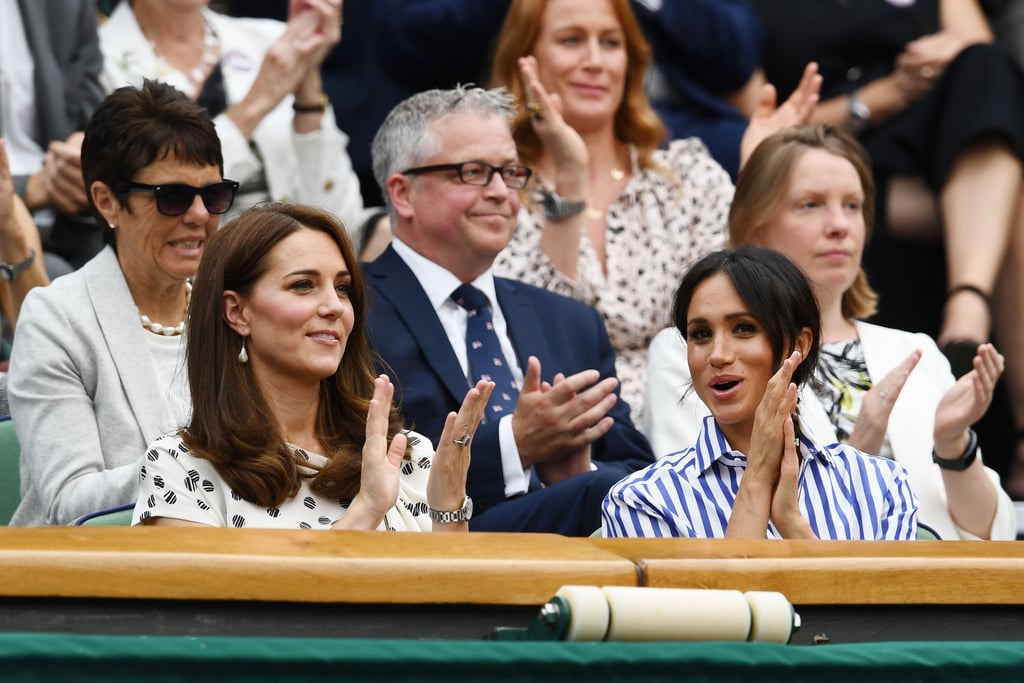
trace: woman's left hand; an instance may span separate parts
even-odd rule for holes
[[[989,343],[980,345],[974,360],[974,368],[958,380],[942,397],[936,409],[934,431],[935,450],[939,457],[955,458],[963,449],[964,436],[968,428],[983,417],[991,403],[995,385],[1005,369],[1005,358]]]
[[[493,382],[481,380],[468,391],[457,414],[453,412],[448,414],[433,459],[427,485],[427,502],[431,509],[443,511],[457,510],[463,506],[466,495],[466,481],[471,455],[471,444],[482,418],[494,386]],[[470,441],[464,446],[455,442],[466,438]]]
[[[801,465],[792,416],[785,420],[783,426],[783,451],[779,471],[779,478],[773,493],[770,512],[770,518],[781,535],[785,538],[816,538],[807,520],[800,511],[798,495],[798,478]]]

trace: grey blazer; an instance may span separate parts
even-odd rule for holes
[[[12,417],[21,447],[21,502],[12,519],[11,525],[67,524],[83,514],[135,500],[141,459],[150,440],[177,429],[166,387],[161,387],[156,365],[139,319],[138,311],[113,250],[108,246],[80,270],[55,280],[49,287],[33,289],[25,299],[12,352],[9,376],[9,389]]]

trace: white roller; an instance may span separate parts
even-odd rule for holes
[[[608,586],[602,588],[610,611],[610,622],[605,640],[632,641],[701,641],[705,640],[746,641],[751,629],[751,608],[742,592],[729,590],[618,587]]]
[[[565,599],[570,605],[570,618],[565,640],[570,641],[599,641],[604,639],[609,623],[609,605],[604,593],[601,588],[594,586],[583,586],[568,585],[560,587],[555,596]]]
[[[788,643],[792,634],[793,627],[797,625],[794,610],[786,597],[779,592],[755,591],[749,591],[743,594],[749,606],[752,618],[752,624],[749,640],[759,642]]]

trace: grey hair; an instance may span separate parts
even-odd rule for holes
[[[426,159],[440,151],[440,143],[434,134],[433,124],[449,116],[466,113],[501,117],[511,126],[515,111],[515,97],[504,87],[485,89],[470,85],[457,85],[450,89],[432,89],[415,94],[395,106],[378,129],[371,146],[373,172],[393,225],[397,219],[387,190],[387,180],[390,175],[421,165]]]

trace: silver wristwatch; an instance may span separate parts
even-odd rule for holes
[[[867,104],[860,99],[855,91],[848,94],[848,126],[850,131],[855,134],[861,133],[870,126],[871,115],[871,111]]]
[[[471,519],[473,511],[473,503],[470,497],[467,495],[461,508],[453,511],[439,511],[432,508],[429,511],[430,516],[433,521],[439,523],[449,523],[466,522]]]
[[[4,281],[11,282],[34,263],[36,258],[36,252],[30,248],[28,256],[17,264],[9,264],[0,260],[0,276]]]
[[[565,219],[576,215],[582,212],[586,206],[585,200],[571,201],[566,199],[553,190],[541,189],[539,192],[540,196],[539,200],[544,212],[545,217],[549,220],[556,221]]]

